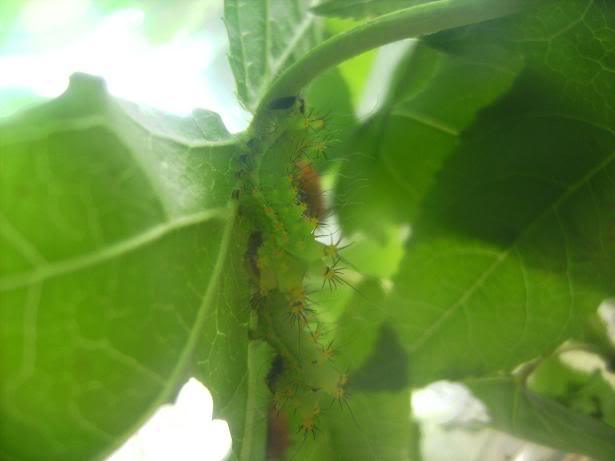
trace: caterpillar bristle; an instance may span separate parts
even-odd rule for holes
[[[330,289],[330,290],[337,289],[339,285],[348,283],[341,276],[346,268],[338,267],[336,265],[340,262],[339,258],[334,261],[332,265],[326,265],[323,275],[323,282],[322,287],[323,289],[327,283]]]

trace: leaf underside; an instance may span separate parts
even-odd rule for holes
[[[30,111],[0,126],[0,289],[3,307],[0,311],[0,373],[4,378],[0,387],[0,451],[5,459],[96,459],[123,442],[160,404],[173,398],[186,377],[205,317],[225,305],[213,305],[228,250],[234,215],[228,205],[234,179],[229,173],[233,144],[216,115],[202,111],[191,119],[177,119],[110,98],[99,80],[75,75],[68,91],[60,98]]]
[[[604,2],[561,2],[554,20],[551,9],[457,30],[428,39],[430,49],[421,44],[407,62],[414,64],[415,78],[404,78],[404,67],[399,72],[400,89],[392,88],[393,96],[358,139],[357,145],[367,153],[348,165],[339,190],[348,192],[355,176],[354,188],[369,191],[343,197],[338,203],[344,227],[370,231],[378,199],[387,207],[380,211],[383,220],[396,221],[402,216],[413,224],[413,232],[391,296],[383,302],[409,356],[411,382],[420,384],[444,377],[453,378],[505,370],[549,350],[581,331],[584,319],[595,310],[601,300],[613,293],[615,242],[612,236],[613,176],[615,144],[606,90],[613,79],[600,62],[585,57],[605,53],[612,48],[604,33],[614,18],[613,7]],[[495,76],[496,85],[470,86],[464,91],[464,76]],[[451,105],[443,105],[437,90],[452,84],[460,90],[450,97]],[[597,92],[590,91],[583,76],[592,75]],[[508,92],[489,107],[475,112],[503,91]],[[554,36],[555,44],[541,38]],[[540,46],[552,54],[541,53]]]

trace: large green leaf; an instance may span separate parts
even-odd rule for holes
[[[317,35],[313,16],[308,11],[311,2],[307,0],[270,1],[266,0],[225,0],[225,20],[229,36],[230,48],[229,60],[236,79],[238,98],[249,109],[254,109],[258,104],[278,73],[298,59],[317,43]]]
[[[416,379],[431,379],[438,376],[485,372],[510,367],[554,347],[565,339],[581,332],[583,320],[596,309],[601,300],[615,289],[614,268],[615,242],[604,237],[609,231],[607,212],[615,187],[611,179],[615,168],[615,137],[609,131],[584,123],[556,116],[539,116],[511,104],[526,95],[526,102],[535,102],[541,97],[522,84],[505,101],[483,115],[473,129],[466,134],[460,147],[439,176],[437,185],[426,202],[422,221],[417,223],[416,234],[396,281],[396,290],[391,302],[397,309],[400,328],[410,354]]]
[[[410,358],[412,380],[422,382],[442,377],[475,375],[512,367],[557,346],[562,341],[581,332],[585,319],[595,310],[601,300],[615,291],[615,239],[608,237],[612,231],[611,210],[615,189],[615,129],[611,105],[603,92],[615,84],[612,73],[603,72],[611,42],[602,39],[604,28],[615,25],[615,8],[606,2],[563,2],[554,21],[550,10],[528,18],[525,31],[535,41],[558,41],[545,48],[557,50],[546,54],[529,53],[527,67],[507,97],[483,112],[470,129],[466,131],[456,152],[446,161],[423,204],[405,262],[396,279],[396,289],[388,304],[397,317],[395,324]],[[508,30],[503,26],[495,36],[482,35],[482,42],[492,43]],[[597,91],[587,91],[586,75],[593,75],[592,84]],[[598,50],[604,50],[603,61],[591,58]],[[577,64],[576,73],[567,73],[572,67],[571,59]],[[561,66],[553,59],[555,55],[562,57]],[[471,36],[467,30],[459,36]]]
[[[519,70],[521,62],[519,58],[506,59],[502,56],[485,55],[480,57],[451,56],[421,43],[408,52],[396,71],[395,79],[383,108],[360,128],[351,149],[351,158],[343,168],[336,195],[341,223],[347,231],[364,230],[379,232],[385,222],[406,222],[413,219],[417,209],[441,164],[453,151],[457,144],[459,133],[473,122],[476,112],[508,90]]]
[[[555,402],[533,393],[509,379],[503,378],[469,380],[465,384],[486,404],[491,420],[489,424],[496,428],[535,442],[570,452],[584,454],[598,461],[611,461],[615,452],[615,429],[592,418],[575,413]]]
[[[58,99],[28,111],[0,126],[0,339],[0,420],[0,455],[3,459],[20,460],[50,459],[77,460],[99,458],[122,442],[162,403],[173,398],[191,368],[196,345],[215,344],[226,331],[216,324],[217,335],[202,336],[219,312],[234,312],[237,322],[247,322],[247,312],[220,296],[219,289],[242,291],[242,279],[232,276],[239,268],[228,261],[229,253],[241,251],[241,240],[232,240],[235,208],[229,206],[234,180],[231,161],[235,146],[216,114],[201,111],[188,120],[166,116],[109,97],[98,79],[75,75],[68,91]],[[220,357],[247,356],[246,343],[227,344]]]

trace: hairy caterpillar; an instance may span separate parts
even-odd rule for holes
[[[271,400],[270,414],[275,416],[275,424],[287,424],[305,437],[309,435],[316,436],[319,420],[333,403],[347,404],[348,373],[335,363],[336,348],[326,334],[318,315],[318,307],[310,297],[311,290],[334,289],[344,281],[339,263],[339,243],[327,245],[318,242],[314,235],[326,215],[316,167],[324,157],[332,139],[327,129],[328,120],[307,110],[302,98],[288,97],[272,101],[268,115],[259,121],[254,130],[255,136],[245,143],[244,153],[240,156],[237,175],[242,186],[233,193],[240,201],[242,212],[253,224],[246,260],[253,277],[252,307],[257,314],[258,322],[252,334],[267,341],[275,349],[276,356],[268,378]]]

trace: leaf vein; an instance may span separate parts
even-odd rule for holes
[[[419,336],[409,351],[413,353],[436,333],[441,325],[447,321],[483,284],[499,267],[502,263],[506,261],[513,251],[519,244],[549,212],[555,211],[572,195],[592,180],[594,176],[599,173],[615,160],[615,152],[613,152],[570,187],[561,194],[559,198],[550,205],[533,220],[508,248],[501,252],[492,264],[480,274],[476,280],[464,291],[457,301],[448,307],[436,321]]]
[[[40,266],[31,271],[0,277],[0,292],[6,292],[21,288],[56,277],[75,272],[104,262],[134,251],[150,244],[177,230],[202,223],[208,220],[228,217],[228,211],[224,207],[206,210],[177,218],[152,227],[138,235],[120,241],[101,249],[74,257]]]

